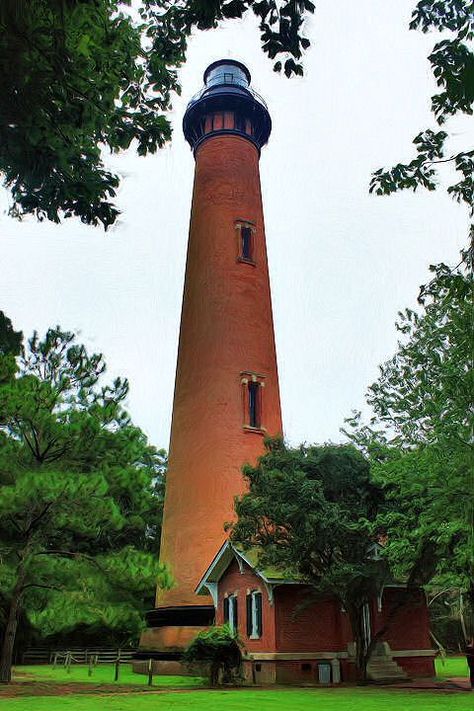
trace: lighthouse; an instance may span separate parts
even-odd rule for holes
[[[183,121],[184,134],[194,153],[195,171],[174,398],[160,559],[169,569],[175,583],[168,591],[158,590],[155,609],[149,612],[134,664],[135,671],[146,671],[152,658],[154,670],[165,674],[182,673],[181,653],[198,632],[214,623],[229,625],[245,643],[243,674],[249,683],[334,683],[355,679],[354,643],[347,614],[336,597],[317,596],[304,578],[288,577],[284,570],[260,565],[259,551],[243,549],[226,540],[225,523],[234,519],[234,497],[244,493],[243,464],[254,464],[264,450],[264,437],[283,433],[259,169],[260,153],[271,133],[271,119],[264,100],[252,89],[250,73],[242,63],[225,59],[210,65],[204,73],[204,87],[189,103]],[[432,676],[434,672],[426,599],[422,590],[407,590],[405,584],[393,581],[375,598],[367,600],[364,615],[365,639],[369,642],[372,631],[380,637],[366,672],[375,681],[401,681],[412,675]]]
[[[210,596],[198,596],[195,590],[203,572],[227,537],[223,526],[234,518],[234,497],[244,492],[242,465],[255,462],[264,450],[264,437],[282,433],[280,398],[259,167],[260,153],[271,133],[271,118],[264,100],[252,89],[250,71],[240,62],[227,59],[212,63],[204,73],[204,86],[187,106],[183,122],[184,135],[194,154],[195,170],[175,386],[160,558],[169,569],[175,583],[170,590],[157,592],[156,608],[147,615],[148,629],[143,633],[140,648],[163,662],[172,662],[199,631],[214,621],[214,606]]]

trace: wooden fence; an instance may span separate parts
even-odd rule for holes
[[[30,647],[26,649],[22,656],[22,664],[48,664],[53,662],[55,655],[65,655],[69,652],[77,663],[82,663],[87,664],[90,658],[94,655],[99,663],[114,663],[119,655],[121,662],[130,662],[136,650],[130,648],[122,649],[111,647],[78,647],[72,646],[67,648],[55,647]]]

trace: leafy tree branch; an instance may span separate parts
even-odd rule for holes
[[[428,58],[437,84],[442,90],[431,98],[431,110],[438,125],[445,125],[450,117],[459,114],[472,115],[474,102],[474,54],[472,50],[472,41],[474,37],[474,3],[470,0],[420,0],[413,11],[410,29],[426,32],[433,31],[454,33],[454,38],[444,39],[437,43]],[[379,195],[387,195],[403,189],[416,190],[419,186],[431,191],[437,189],[438,175],[433,165],[454,161],[455,170],[460,174],[461,179],[447,188],[447,192],[458,202],[466,204],[470,216],[474,217],[474,149],[467,148],[450,158],[444,158],[445,145],[451,136],[446,130],[438,131],[427,129],[416,136],[413,142],[418,153],[417,157],[406,164],[399,163],[392,168],[381,168],[375,171],[371,180],[369,190]],[[474,225],[470,226],[470,238],[474,240]]]
[[[113,203],[120,179],[105,168],[102,155],[104,148],[116,153],[135,145],[138,155],[154,153],[171,139],[171,126],[167,114],[171,107],[173,95],[181,93],[176,71],[186,59],[188,38],[194,30],[214,30],[221,23],[252,12],[259,20],[262,49],[271,59],[280,58],[274,65],[276,71],[284,71],[285,75],[302,74],[301,56],[310,43],[303,35],[304,20],[315,8],[309,0],[141,0],[131,9],[129,0],[3,0],[0,6],[0,60],[3,69],[0,81],[0,171],[12,197],[11,215],[18,217],[29,214],[56,222],[65,217],[77,216],[86,224],[109,226],[117,220],[118,210]]]

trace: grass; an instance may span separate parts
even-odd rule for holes
[[[453,677],[468,677],[468,669],[466,659],[465,657],[446,657],[443,662],[442,658],[437,658],[435,661],[436,674],[437,678],[441,679]]]
[[[20,680],[25,675],[37,681],[53,681],[59,683],[66,683],[73,682],[99,684],[114,684],[114,666],[110,664],[100,664],[95,668],[91,677],[88,676],[88,669],[86,665],[72,665],[69,675],[63,666],[59,666],[53,670],[51,665],[33,665],[17,667],[15,671],[16,678]],[[448,657],[443,660],[438,657],[435,662],[437,679],[444,679],[452,677],[468,677],[467,663],[465,657]],[[153,687],[181,688],[197,687],[206,685],[206,680],[199,677],[167,676],[154,676],[153,681]],[[121,664],[118,685],[147,686],[147,676],[134,674],[130,664]]]
[[[160,694],[123,694],[115,696],[75,696],[2,699],[2,711],[226,711],[247,711],[254,709],[261,711],[279,711],[283,709],[290,711],[472,711],[472,695],[468,693],[423,692],[391,691],[380,689],[349,689],[302,689],[263,691],[248,690],[171,692]]]
[[[94,668],[92,676],[88,677],[88,665],[71,665],[69,674],[63,666],[59,666],[53,669],[51,665],[29,665],[16,667],[14,671],[14,679],[18,681],[28,680],[41,681],[50,681],[58,683],[73,683],[110,684],[142,686],[147,686],[147,676],[133,673],[131,664],[120,664],[119,681],[114,683],[114,664],[100,664]],[[155,675],[153,679],[153,687],[184,688],[204,686],[208,682],[200,677],[174,676],[161,676]]]
[[[73,665],[69,674],[63,667],[39,666],[16,667],[15,680],[31,681],[31,686],[25,683],[21,696],[14,698],[1,697],[1,711],[254,711],[373,711],[472,711],[473,696],[468,692],[457,692],[410,690],[395,690],[383,688],[359,688],[303,689],[299,688],[275,689],[210,690],[198,688],[207,682],[199,677],[156,676],[152,693],[138,693],[148,689],[145,676],[133,674],[130,664],[121,665],[119,682],[115,684],[118,693],[112,692],[114,670],[113,665],[102,664],[94,669],[93,676],[89,678],[86,665]],[[437,677],[443,678],[467,675],[467,665],[463,657],[436,660]],[[57,686],[57,695],[45,695],[50,685]],[[74,685],[68,690],[68,683]]]

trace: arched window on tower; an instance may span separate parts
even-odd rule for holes
[[[256,431],[262,433],[266,431],[263,425],[263,404],[264,376],[249,371],[241,372],[242,395],[243,405],[243,428],[250,431]]]
[[[251,221],[237,221],[235,226],[236,228],[238,240],[238,248],[237,261],[243,262],[255,265],[255,238],[256,230],[255,226]]]
[[[248,260],[252,260],[252,232],[250,226],[242,226],[241,231],[241,250],[242,258]]]
[[[247,387],[248,387],[249,420],[249,425],[255,428],[259,428],[261,424],[260,419],[259,394],[259,384],[256,382],[249,382]]]

